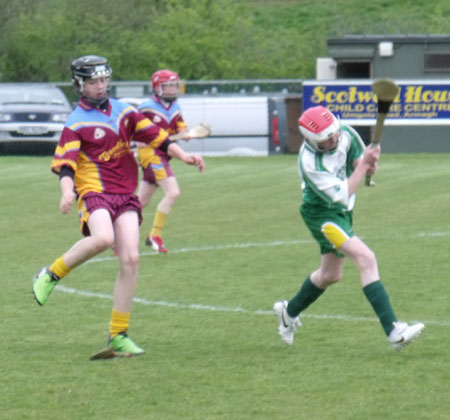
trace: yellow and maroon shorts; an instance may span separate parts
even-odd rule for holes
[[[143,180],[149,183],[153,184],[163,180],[174,175],[169,163],[171,158],[167,154],[149,147],[142,147],[138,149],[138,156],[140,164],[143,170]]]
[[[88,222],[89,216],[96,210],[101,209],[105,209],[109,212],[113,223],[120,215],[127,211],[134,211],[138,212],[139,224],[142,224],[142,207],[137,196],[134,194],[110,194],[104,193],[90,192],[78,199],[78,213],[80,221],[80,227],[84,236],[89,236],[90,234],[87,222]]]
[[[174,174],[170,166],[169,161],[170,160],[166,158],[161,156],[158,158],[159,162],[151,163],[146,166],[148,167],[143,168],[143,179],[149,183],[156,183],[169,177],[174,176]]]

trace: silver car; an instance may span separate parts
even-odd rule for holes
[[[33,83],[0,83],[0,143],[11,142],[15,143],[34,142],[47,142],[56,143],[59,139],[65,122],[72,110],[71,105],[61,89],[53,85]]]

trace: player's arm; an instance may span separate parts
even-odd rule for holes
[[[132,128],[130,124],[130,129],[132,137],[132,141],[134,141],[138,147],[144,144],[151,147],[155,148],[160,148],[165,141],[168,141],[169,133],[154,123],[142,113],[138,111],[134,110],[135,112],[129,114],[134,120],[134,124]]]
[[[378,146],[365,148],[366,149],[362,157],[354,162],[355,169],[351,176],[348,179],[348,186],[349,196],[353,195],[356,191],[360,184],[362,180],[368,172],[372,174],[376,171],[377,167],[377,163],[380,157],[381,149],[379,145]]]
[[[361,173],[365,171],[371,174],[375,173],[377,169],[377,164],[380,153],[379,149],[374,152],[368,151],[359,133],[351,126],[345,126],[344,129],[350,137],[351,141],[349,142],[347,154],[347,165],[352,165],[354,169],[348,180],[348,186],[349,196],[351,196],[355,193],[361,182]]]
[[[56,148],[51,167],[52,172],[59,175],[61,192],[60,208],[61,212],[65,214],[70,212],[75,199],[74,182],[74,175],[77,168],[78,153],[80,148],[81,142],[76,133],[66,126],[63,131],[59,142]]]
[[[188,154],[179,146],[176,143],[169,140],[169,144],[166,144],[167,148],[166,149],[169,156],[177,158],[181,160],[185,163],[191,165],[195,165],[201,173],[205,167],[204,159],[200,156],[195,154]]]
[[[187,128],[183,130],[178,132],[175,134],[169,136],[169,139],[172,140],[176,135],[176,139],[179,140],[189,141],[191,139],[189,135],[189,131]]]
[[[192,154],[192,155],[185,153],[176,143],[171,141],[167,132],[152,122],[142,114],[136,113],[135,115],[138,121],[133,141],[143,141],[153,148],[162,150],[170,156],[177,158],[188,164],[197,166],[200,172],[204,171],[205,164],[203,160],[200,156]]]
[[[137,111],[141,114],[151,122],[153,126],[152,129],[154,133],[152,134],[153,136],[156,131],[156,130],[160,128],[157,124],[153,123],[153,119],[154,115],[151,111],[152,111],[150,108],[146,107],[142,104],[137,107]],[[133,141],[134,145],[138,148],[141,148],[146,147],[150,144],[146,141],[140,141],[136,138],[139,137],[135,135]]]
[[[328,171],[322,166],[317,164],[316,155],[306,152],[300,155],[299,164],[299,168],[301,177],[306,186],[325,202],[329,204],[338,203],[346,207],[349,206],[350,202],[355,190],[354,184],[361,180],[364,172],[361,173],[355,169],[350,178],[345,178],[337,177],[335,174]],[[361,166],[358,163],[357,167]]]
[[[61,197],[60,202],[60,211],[64,214],[68,214],[71,210],[75,199],[74,184],[74,172],[72,168],[68,166],[63,166],[61,169],[59,174],[60,178]]]

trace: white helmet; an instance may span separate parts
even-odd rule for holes
[[[301,133],[313,148],[320,151],[321,150],[318,145],[330,139],[340,131],[340,122],[329,110],[322,106],[318,106],[307,109],[299,119],[299,129]]]

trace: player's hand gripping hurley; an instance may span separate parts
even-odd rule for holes
[[[388,79],[377,79],[372,84],[372,90],[378,98],[378,110],[374,135],[370,146],[375,146],[380,143],[383,126],[391,105],[398,94],[399,94],[400,90],[396,83],[392,80]],[[366,186],[371,186],[371,175],[367,173],[365,181]]]
[[[170,140],[174,141],[179,140],[186,139],[186,136],[188,139],[197,138],[203,138],[207,137],[211,134],[211,130],[210,126],[206,123],[200,123],[189,130],[188,133],[183,133],[172,135],[170,136]]]

